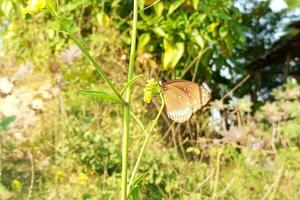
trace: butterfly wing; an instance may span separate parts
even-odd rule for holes
[[[174,87],[170,85],[166,85],[164,89],[164,93],[166,105],[167,113],[168,117],[176,122],[182,123],[190,119],[192,115],[193,111],[189,98],[183,91],[178,88]]]
[[[201,86],[196,83],[191,83],[193,82],[189,83],[188,83],[185,92],[186,90],[186,93],[190,99],[192,106],[193,110],[193,114],[194,113],[198,110],[205,106],[209,101],[211,96],[210,97],[210,92],[202,86]]]
[[[211,97],[210,92],[202,86],[196,83],[190,81],[182,80],[175,80],[167,83],[167,85],[174,87],[175,87],[181,90],[187,95],[192,106],[192,109],[193,113],[205,106],[209,101]]]

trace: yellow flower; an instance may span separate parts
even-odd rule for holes
[[[13,189],[14,189],[14,190],[19,192],[20,191],[22,187],[22,183],[18,180],[14,179],[11,184]]]
[[[55,181],[58,183],[62,182],[64,177],[64,173],[62,171],[58,170],[55,172]]]
[[[46,6],[46,0],[28,0],[27,5],[27,7],[22,11],[26,14],[28,13],[32,14],[37,12],[45,8]]]
[[[81,184],[85,184],[87,182],[88,178],[88,176],[84,173],[79,173],[78,178],[78,179]]]
[[[146,85],[144,89],[144,99],[143,97],[144,102],[149,103],[150,103],[153,95],[158,94],[161,92],[161,89],[157,83],[154,79],[149,79],[151,80],[148,80]]]

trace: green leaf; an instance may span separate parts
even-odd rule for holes
[[[165,38],[163,42],[164,46],[163,63],[163,70],[166,70],[170,68],[171,66],[172,61],[174,53],[173,47]]]
[[[135,178],[131,186],[130,187],[130,191],[128,196],[131,196],[134,200],[137,199],[138,199],[138,191],[139,187],[138,186],[142,181],[142,180],[146,178],[146,177],[149,173],[150,172],[145,172],[147,173],[142,174]]]
[[[104,12],[101,12],[97,14],[96,17],[98,22],[100,26],[104,27],[109,25],[110,23],[110,19],[108,15]]]
[[[124,43],[128,45],[132,44],[131,43],[131,39],[129,35],[128,36],[127,32],[123,32],[121,35],[121,38]]]
[[[138,49],[137,51],[140,56],[143,52],[144,48],[149,42],[151,38],[150,33],[144,33],[139,37],[138,42]]]
[[[205,44],[204,45],[204,40],[200,34],[198,30],[194,30],[192,33],[192,36],[195,41],[201,48],[202,49],[203,49]]]
[[[122,96],[127,88],[129,88],[127,87],[133,84],[133,83],[143,77],[143,75],[139,75],[134,77],[130,80],[129,80],[121,91],[120,95],[121,93],[121,97]]]
[[[10,16],[10,14],[13,8],[13,4],[11,0],[3,0],[1,3],[1,10],[6,18],[9,18]]]
[[[72,10],[75,10],[81,8],[81,6],[88,7],[90,4],[91,6],[91,1],[83,0],[76,0],[78,1],[73,1],[68,3],[64,6],[62,6],[61,11],[63,13],[68,12]]]
[[[112,95],[105,92],[98,91],[88,90],[83,90],[79,91],[80,94],[91,95],[96,97],[100,99],[105,101],[105,100],[116,103],[121,104],[123,104],[117,97]]]
[[[172,13],[184,3],[184,0],[177,0],[175,1],[171,4],[169,8],[168,15],[172,14]]]
[[[8,127],[10,123],[11,124],[16,118],[16,116],[7,116],[9,117],[5,117],[0,123],[0,129],[4,129]]]
[[[174,44],[172,44],[165,39],[163,43],[164,43],[164,47],[163,64],[163,70],[166,70],[170,68],[174,68],[182,56],[184,52],[184,44],[183,42],[179,42]]]
[[[135,178],[132,184],[132,186],[136,186],[142,182],[142,180],[146,178],[146,177],[149,173],[150,172],[145,172],[147,173],[144,173]]]
[[[219,34],[223,40],[226,36],[227,36],[229,32],[228,29],[227,29],[222,26],[219,30]]]
[[[198,10],[199,0],[193,0],[193,6],[195,10]]]
[[[178,33],[178,34],[183,41],[186,40],[186,36],[185,32],[181,31],[179,32]]]
[[[149,30],[149,25],[156,24],[157,24],[163,20],[163,17],[159,16],[149,15],[149,16],[143,13],[139,13],[141,14],[139,15],[142,19],[142,20],[146,22],[147,23],[138,23],[137,26],[138,29],[147,30]]]
[[[58,20],[59,20],[60,30],[62,30],[70,34],[75,33],[76,31],[76,24],[74,23],[75,22],[65,17],[59,17]]]
[[[166,35],[165,31],[160,27],[156,27],[152,29],[154,33],[158,35],[158,36],[165,37]]]
[[[140,199],[139,196],[139,188],[140,187],[136,186],[132,188],[129,195],[130,200],[139,200]]]
[[[178,62],[182,56],[184,52],[184,44],[183,42],[179,42],[175,44],[175,51],[174,58],[172,62],[172,68],[175,67],[175,66]]]
[[[164,9],[164,5],[163,2],[158,2],[160,3],[157,3],[154,7],[155,12],[157,16],[161,16]]]
[[[295,139],[295,140],[300,137],[300,118],[296,118],[295,120],[291,120],[283,123],[281,125],[283,135],[287,138],[293,140],[291,139]]]
[[[145,4],[144,0],[138,0],[138,3],[137,1],[139,9],[142,10],[144,9],[144,4]]]
[[[188,153],[193,153],[197,155],[200,155],[200,149],[195,147],[188,147],[186,151]]]

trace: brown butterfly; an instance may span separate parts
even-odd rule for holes
[[[163,78],[160,78],[159,85],[162,87],[165,99],[167,113],[168,117],[176,122],[182,123],[190,119],[193,113],[205,106],[209,102],[211,95],[209,91],[202,86],[196,83],[190,81],[182,80],[176,80],[168,81]]]

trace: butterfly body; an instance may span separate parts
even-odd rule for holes
[[[193,113],[205,106],[209,101],[211,97],[210,92],[202,86],[196,83],[190,81],[182,80],[178,80],[168,81],[162,78],[161,78],[158,84],[162,87],[165,99],[166,104],[166,108],[168,117],[176,122],[182,123],[190,119]]]

